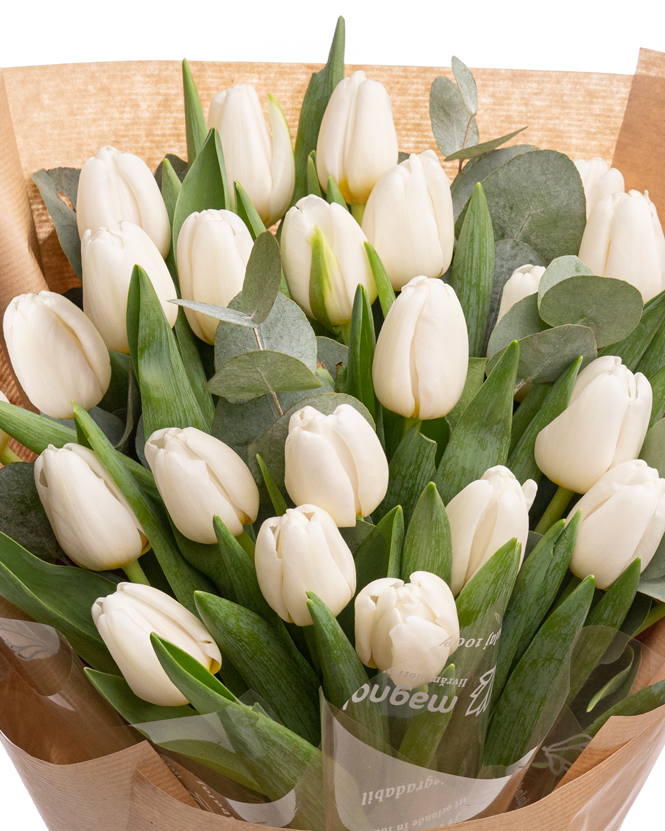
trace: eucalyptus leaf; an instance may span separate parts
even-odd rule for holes
[[[317,350],[317,364],[323,365],[335,381],[338,365],[348,365],[348,347],[345,345],[324,336],[316,336]]]
[[[382,517],[398,505],[402,506],[406,522],[410,519],[421,493],[428,483],[434,479],[436,469],[435,464],[437,446],[435,442],[421,434],[415,425],[408,430],[397,448],[389,463],[389,480],[387,492],[376,512],[375,516]]]
[[[486,177],[482,183],[489,209],[496,239],[514,239],[524,242],[536,250],[547,261],[568,254],[577,254],[586,222],[586,201],[580,176],[573,162],[566,155],[550,150],[537,150],[518,155]]]
[[[77,277],[82,280],[81,245],[77,224],[76,209],[76,199],[80,170],[65,168],[58,168],[50,170],[40,170],[33,174],[31,178],[37,186],[47,209],[54,223],[59,243]],[[72,201],[75,210],[71,209],[61,197],[61,193]]]
[[[331,95],[336,86],[344,77],[345,22],[343,17],[339,17],[337,23],[327,62],[323,69],[311,76],[303,101],[300,113],[294,151],[296,174],[296,179],[292,205],[308,193],[307,184],[307,170],[309,154],[316,149],[321,121]]]
[[[599,355],[605,355],[618,356],[626,367],[633,372],[637,371],[643,357],[649,348],[651,344],[661,331],[665,331],[665,291],[661,293],[645,304],[641,319],[637,327],[622,341],[608,345],[600,351]]]
[[[531,145],[515,145],[513,146],[492,151],[471,159],[458,174],[451,185],[451,193],[453,200],[453,209],[455,221],[457,221],[473,192],[476,183],[481,182],[495,170],[515,157],[524,153],[539,149]]]
[[[322,386],[322,382],[303,362],[292,356],[279,352],[264,350],[257,350],[244,353],[230,360],[219,369],[208,384],[209,392],[225,397],[228,401],[241,401],[273,393],[316,389]]]
[[[492,140],[466,147],[446,157],[445,161],[465,160],[480,156],[496,149],[528,128],[525,126],[508,134]]]
[[[459,59],[453,55],[451,65],[461,98],[470,115],[476,115],[478,104],[478,97],[477,86],[473,75],[469,68]]]
[[[649,466],[656,468],[661,478],[665,478],[665,419],[660,419],[648,430],[638,458],[645,460]]]
[[[281,275],[281,259],[279,246],[275,238],[270,232],[265,231],[256,238],[247,264],[241,297],[241,309],[257,324],[265,321],[273,307],[280,289]]]
[[[247,462],[247,448],[267,430],[279,417],[274,401],[268,395],[242,403],[232,403],[223,398],[218,401],[211,430],[211,434],[231,447]]]
[[[55,536],[38,494],[34,478],[34,465],[26,463],[14,463],[0,469],[0,531],[5,534],[36,557],[50,563],[69,563],[69,559],[61,548]]]
[[[546,269],[540,280],[538,291],[538,301],[539,303],[546,292],[558,283],[568,279],[574,276],[585,275],[592,275],[592,271],[577,257],[572,255],[566,255],[553,260]]]
[[[638,289],[623,280],[584,274],[570,277],[539,291],[539,312],[542,319],[553,327],[568,324],[577,324],[588,327],[593,331],[597,346],[601,348],[628,337],[639,323],[643,308],[642,296]]]
[[[513,305],[502,317],[496,325],[489,338],[487,349],[488,358],[491,358],[506,347],[513,341],[518,341],[532,334],[543,331],[549,327],[540,317],[538,310],[538,295],[534,293],[523,298]]]
[[[447,157],[468,146],[479,144],[479,134],[474,115],[469,112],[465,104],[459,89],[450,79],[444,76],[440,76],[433,81],[430,93],[429,109],[432,128],[437,145],[442,154]]]
[[[250,316],[243,312],[231,308],[195,301],[183,299],[179,299],[172,301],[179,306],[210,317],[215,319],[239,326],[254,328],[258,325]]]

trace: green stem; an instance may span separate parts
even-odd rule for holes
[[[351,326],[351,321],[340,325],[339,328],[339,336],[344,344],[348,346],[350,342]]]
[[[150,584],[138,560],[137,560],[125,565],[123,569],[130,582],[149,586]]]
[[[535,532],[542,535],[546,533],[554,523],[558,521],[562,516],[574,494],[574,491],[566,489],[560,486],[548,506],[536,527]]]
[[[251,538],[245,530],[236,539],[237,541],[253,561],[254,559],[255,543]]]
[[[423,420],[415,417],[404,418],[402,436],[405,436],[410,429],[416,425],[418,431]]]
[[[314,626],[305,626],[300,628],[304,636],[311,658],[312,663],[315,670],[319,676],[321,673],[321,667],[319,655],[316,643],[316,639],[315,635]]]
[[[358,223],[361,226],[365,210],[365,204],[358,203],[354,203],[350,205],[351,213]]]
[[[16,454],[7,446],[4,451],[0,455],[0,463],[4,466],[8,465],[15,462],[20,462],[23,460]]]
[[[634,633],[633,637],[637,637],[664,617],[665,617],[665,602],[660,602],[652,609],[650,611],[641,627]]]

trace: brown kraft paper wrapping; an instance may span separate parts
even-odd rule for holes
[[[180,69],[178,62],[136,62],[4,69],[0,82],[0,314],[17,293],[45,288],[63,292],[78,283],[58,246],[55,230],[30,176],[38,169],[65,166],[79,167],[104,143],[137,153],[154,169],[167,152],[186,156]],[[659,160],[665,126],[665,55],[642,49],[636,76],[579,73],[496,70],[476,70],[480,94],[479,126],[484,140],[528,124],[528,129],[512,141],[556,149],[576,158],[604,157],[622,170],[628,188],[648,188],[655,203],[665,212],[665,168]],[[145,741],[101,758],[62,765],[42,760],[6,740],[2,740],[51,831],[88,831],[92,827],[110,831],[182,831],[198,831],[261,828],[201,810],[155,751]],[[665,707],[643,716],[611,719],[578,759],[555,792],[539,802],[504,815],[472,820],[457,827],[476,831],[617,831],[665,744]],[[295,137],[298,109],[311,73],[320,67],[311,65],[192,63],[205,111],[214,92],[240,82],[254,83],[263,102],[269,90],[279,99]],[[370,76],[384,83],[392,97],[400,150],[416,153],[434,145],[428,118],[429,86],[440,73],[452,77],[449,68],[363,67]],[[11,376],[4,351],[0,352],[0,385],[17,404],[21,395]],[[665,655],[665,620],[643,639],[651,648]],[[5,604],[0,597],[0,617],[26,618]]]

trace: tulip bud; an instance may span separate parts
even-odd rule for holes
[[[139,265],[144,269],[152,283],[170,326],[174,327],[179,308],[171,302],[177,295],[172,278],[164,260],[149,236],[137,225],[128,221],[121,221],[116,227],[85,231],[82,240],[83,295],[84,311],[97,328],[108,349],[129,354],[126,318],[128,292],[134,266]]]
[[[286,215],[283,225],[281,239],[283,268],[291,295],[310,317],[317,317],[317,308],[313,309],[310,292],[313,245],[319,245],[322,250],[325,270],[323,288],[325,311],[318,313],[319,317],[326,316],[329,324],[338,325],[350,322],[356,289],[360,283],[364,286],[372,303],[376,297],[377,293],[370,264],[364,245],[366,238],[359,225],[347,210],[337,203],[329,204],[323,199],[312,194],[301,199]]]
[[[158,185],[151,171],[139,157],[131,153],[123,153],[111,146],[104,146],[84,164],[79,180],[76,210],[79,235],[82,239],[86,230],[94,231],[99,228],[110,228],[124,220],[130,221],[139,226],[147,233],[163,257],[170,251],[171,229],[168,214]]]
[[[0,455],[4,452],[9,442],[10,438],[4,431],[0,430]],[[0,402],[9,403],[9,401],[2,391],[0,389]]]
[[[316,150],[316,163],[318,178],[325,191],[330,176],[336,181],[347,203],[365,204],[372,190],[384,171],[396,164],[398,156],[398,146],[390,98],[384,86],[379,82],[367,79],[364,71],[356,71],[352,76],[339,82],[333,91],[322,119]]]
[[[586,214],[588,219],[596,205],[605,197],[625,191],[624,177],[618,169],[612,168],[599,156],[590,161],[576,160],[575,164],[582,180],[586,199]]]
[[[468,365],[468,333],[463,310],[453,288],[441,280],[419,276],[408,282],[386,316],[378,338],[373,363],[373,379],[375,392],[380,402],[387,408],[408,418],[433,419],[444,416],[453,409],[460,398],[465,384]]]
[[[363,231],[378,254],[394,289],[399,290],[414,277],[421,275],[433,278],[441,276],[449,267],[452,257],[455,238],[453,208],[449,181],[434,152],[428,150],[419,155],[412,154],[409,159],[386,170],[377,183],[368,200],[362,222]]]
[[[486,471],[481,478],[470,483],[450,501],[446,509],[450,523],[453,554],[452,578],[451,587],[456,596],[481,568],[501,547],[514,538],[521,544],[523,556],[529,533],[529,512],[537,491],[537,484],[532,480],[527,480],[522,487],[511,471],[506,467],[499,465]]]
[[[595,576],[597,589],[607,589],[636,558],[640,558],[642,572],[651,561],[665,533],[665,480],[643,460],[630,460],[617,465],[604,474],[577,503],[568,515],[568,522],[581,509],[581,518],[570,568],[577,577]]]
[[[535,460],[541,471],[552,481],[560,486],[578,493],[585,493],[610,469],[621,463],[638,457],[648,429],[653,397],[650,383],[642,373],[634,374],[623,365],[619,357],[603,356],[591,362],[578,376],[567,408],[538,434],[535,445]]]
[[[153,632],[186,652],[207,670],[215,675],[220,670],[222,661],[221,653],[208,631],[199,619],[169,595],[150,586],[120,582],[115,593],[97,600],[92,608],[93,620],[105,644],[134,694],[146,701],[161,706],[181,706],[189,703],[187,699],[170,680],[155,654],[150,638]]]
[[[157,487],[174,524],[184,536],[197,542],[211,544],[217,542],[213,522],[214,517],[219,516],[232,535],[237,536],[243,533],[243,525],[253,523],[257,516],[259,507],[258,488],[246,464],[232,449],[219,440],[193,427],[160,429],[151,435],[145,446],[145,455],[154,476]]]
[[[357,516],[367,516],[378,507],[387,491],[389,474],[387,459],[377,435],[365,418],[350,405],[344,404],[337,407],[333,414],[325,416],[310,405],[291,415],[285,449],[285,483],[287,491],[295,504],[312,504],[324,509],[333,519],[338,527],[354,527]]]
[[[626,281],[639,288],[645,303],[665,289],[665,236],[655,207],[648,197],[648,193],[642,194],[632,189],[629,193],[620,193],[605,197],[597,204],[588,220],[580,246],[579,257],[595,274]]]
[[[412,574],[408,585],[399,579],[387,577],[375,580],[360,591],[355,601],[355,637],[356,649],[363,664],[390,674],[399,685],[406,686],[398,676],[416,676],[415,686],[428,682],[439,674],[458,645],[459,635],[459,624],[454,597],[448,585],[437,575],[420,571]]]
[[[347,605],[355,593],[356,573],[353,556],[330,515],[322,509],[313,505],[303,505],[294,509],[288,509],[283,516],[267,519],[262,525],[256,540],[255,563],[258,581],[265,599],[283,620],[302,626],[313,625],[307,602],[307,592],[314,592],[327,606],[336,617]]]
[[[516,269],[504,285],[497,319],[497,323],[516,303],[528,296],[538,292],[540,281],[546,268],[527,264]]]
[[[184,299],[226,307],[237,294],[242,291],[246,267],[254,243],[244,222],[232,211],[210,209],[190,214],[182,225],[177,242],[177,258],[181,292]],[[212,345],[219,321],[207,315],[185,308],[185,312],[192,329],[199,338]]]
[[[121,568],[137,560],[150,546],[138,520],[120,491],[93,451],[78,444],[70,443],[57,450],[52,444],[37,458],[34,468],[35,482],[38,494],[60,546],[73,561],[84,568],[97,571]]]
[[[208,119],[208,128],[216,128],[220,135],[227,175],[230,183],[237,181],[243,187],[267,228],[282,217],[289,206],[295,186],[295,166],[291,135],[284,115],[277,101],[271,94],[268,98],[268,108],[269,130],[262,112],[258,96],[253,86],[246,84],[239,84],[215,95],[211,102]]]
[[[27,293],[14,298],[4,313],[3,328],[8,352],[15,374],[32,404],[47,416],[59,419],[73,419],[73,401],[88,410],[99,403],[108,389],[111,378],[111,368],[108,350],[95,326],[75,304],[61,295],[45,290],[37,294]]]

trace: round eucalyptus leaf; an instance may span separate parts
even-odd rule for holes
[[[540,299],[551,287],[560,282],[576,275],[591,275],[592,271],[577,257],[572,255],[566,255],[553,260],[547,268],[540,281],[538,293]]]
[[[538,311],[538,296],[534,293],[517,302],[497,323],[489,339],[487,351],[487,355],[491,358],[510,344],[514,340],[521,340],[529,335],[540,332],[549,327],[540,317]]]

